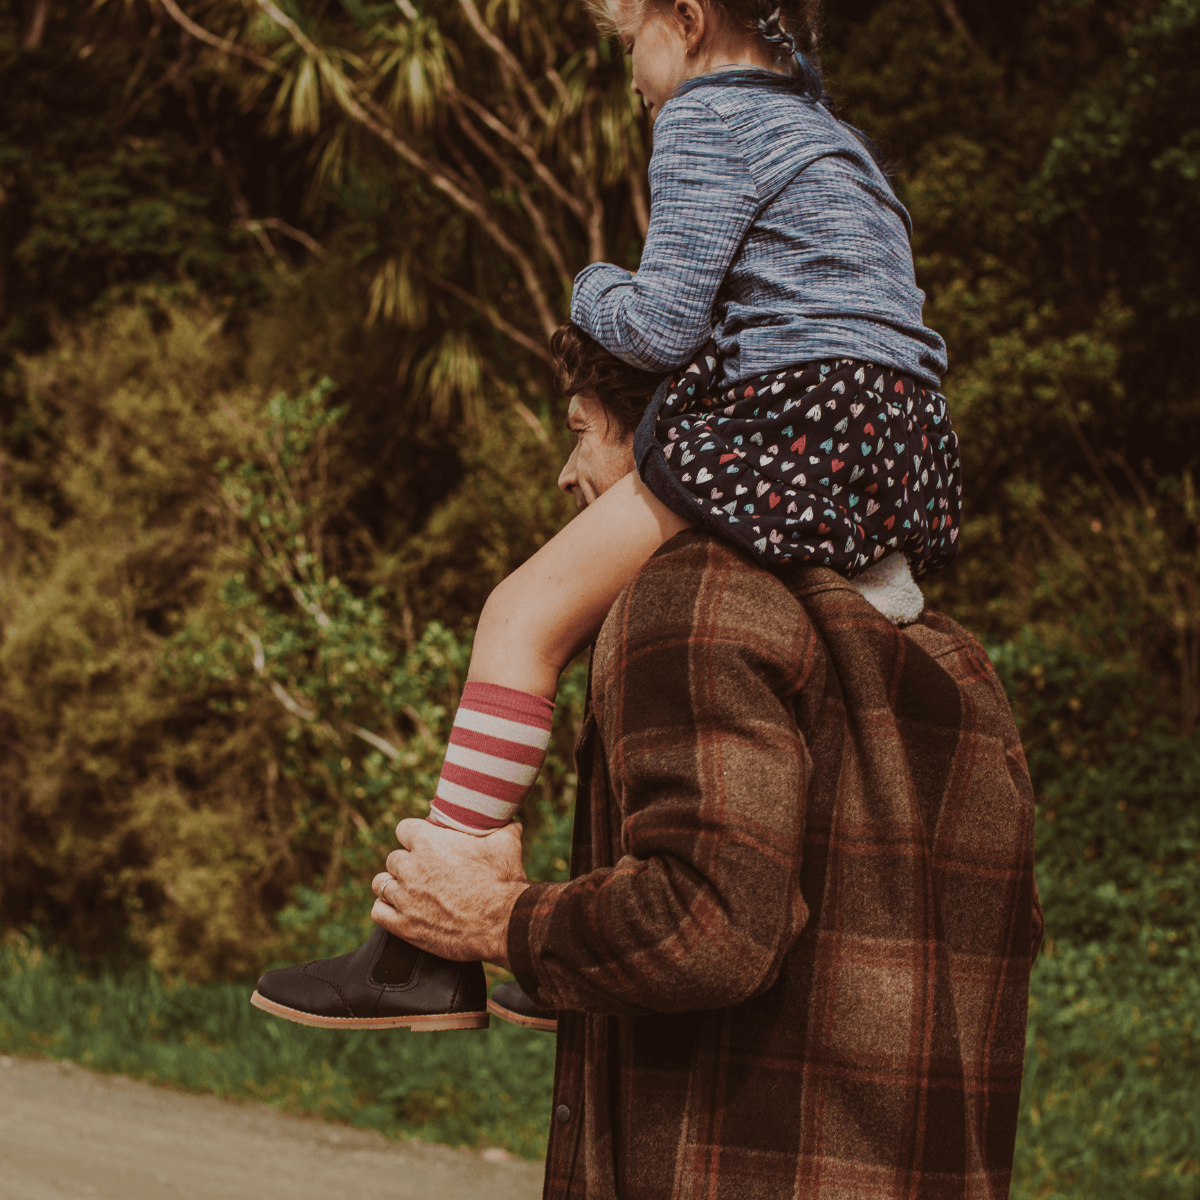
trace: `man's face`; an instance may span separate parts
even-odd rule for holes
[[[582,509],[595,500],[634,468],[632,434],[623,436],[617,421],[609,416],[604,406],[594,394],[586,392],[572,396],[566,424],[576,438],[576,444],[561,473],[558,482],[559,489],[574,495],[578,507]]]

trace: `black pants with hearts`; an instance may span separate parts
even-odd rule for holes
[[[636,433],[634,447],[639,473],[652,492],[681,517],[731,540],[769,568],[806,562],[820,563],[852,579],[891,550],[904,551],[918,580],[949,565],[956,556],[962,488],[958,444],[943,396],[890,369],[850,359],[796,365],[716,394],[719,358],[711,342],[686,369],[662,382]]]

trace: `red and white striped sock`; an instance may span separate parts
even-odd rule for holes
[[[429,818],[430,822],[472,834],[485,834],[510,822],[536,780],[549,744],[555,704],[546,698],[502,686],[470,681],[465,685],[455,719]]]

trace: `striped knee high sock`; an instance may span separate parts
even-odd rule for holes
[[[464,687],[429,818],[431,822],[471,834],[485,834],[510,822],[535,780],[547,753],[555,704],[545,698],[506,687],[469,681]]]

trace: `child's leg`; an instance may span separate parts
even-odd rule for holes
[[[545,757],[559,675],[574,655],[594,638],[614,601],[645,561],[666,540],[688,525],[653,496],[633,471],[582,511],[571,523],[496,588],[486,602],[477,631],[468,676],[429,819],[465,832],[484,834],[507,823],[523,802]]]

